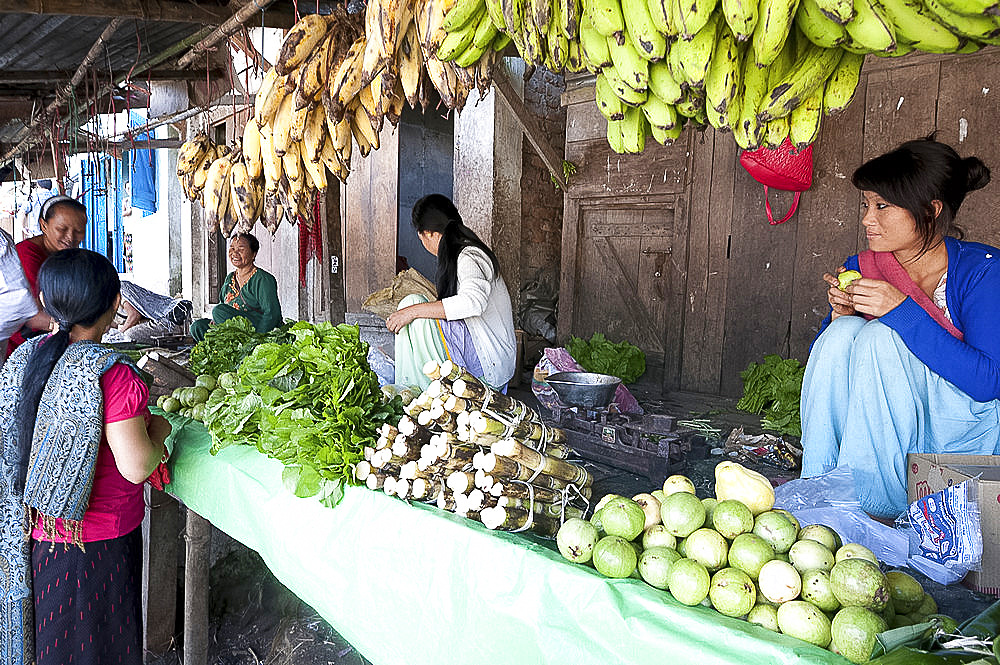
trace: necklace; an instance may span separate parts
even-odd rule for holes
[[[244,281],[242,285],[239,282],[238,276],[236,272],[233,273],[233,279],[230,285],[230,289],[226,299],[227,304],[232,302],[240,296],[242,289],[257,272],[257,268],[256,265]]]

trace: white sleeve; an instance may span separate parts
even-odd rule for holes
[[[0,339],[9,337],[20,329],[24,323],[38,312],[38,306],[26,280],[20,260],[14,248],[12,239],[4,232],[0,232],[0,282]]]
[[[492,264],[487,255],[479,249],[467,248],[460,252],[457,262],[457,293],[453,296],[444,298],[442,302],[447,320],[460,320],[483,315],[491,293],[494,278]]]

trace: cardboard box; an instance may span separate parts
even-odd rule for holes
[[[974,477],[979,477],[977,501],[980,513],[983,547],[983,559],[980,571],[972,571],[966,577],[963,583],[974,590],[988,594],[1000,596],[1000,456],[914,453],[907,456],[907,497],[909,502]]]

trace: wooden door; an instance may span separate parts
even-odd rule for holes
[[[683,273],[678,270],[674,254],[676,220],[683,214],[681,197],[643,197],[632,199],[584,199],[574,205],[578,222],[577,255],[572,302],[561,304],[570,323],[569,334],[587,338],[600,331],[613,341],[627,341],[640,347],[647,355],[647,371],[640,382],[659,388],[676,383],[676,369],[680,355],[679,331],[681,314],[677,297],[678,287],[683,293]]]

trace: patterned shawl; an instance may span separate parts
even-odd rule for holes
[[[7,361],[0,376],[0,522],[0,663],[12,665],[30,665],[34,659],[33,597],[31,588],[30,547],[31,512],[37,512],[49,524],[62,517],[78,545],[79,525],[88,504],[99,446],[103,435],[103,395],[100,385],[101,375],[117,362],[133,363],[121,353],[92,342],[78,342],[70,345],[55,366],[42,394],[37,416],[24,493],[20,495],[14,491],[14,478],[26,461],[17,441],[14,413],[27,362],[44,338],[35,338],[22,345]]]

